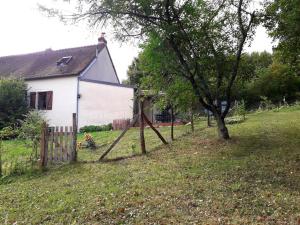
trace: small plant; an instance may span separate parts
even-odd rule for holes
[[[96,149],[96,144],[92,135],[88,133],[85,133],[84,136],[85,141],[87,145],[85,146],[88,148],[92,149]]]
[[[25,119],[21,121],[21,124],[19,138],[24,139],[27,141],[29,141],[29,145],[32,147],[33,151],[33,155],[35,155],[35,159],[38,159],[38,154],[37,149],[38,151],[38,145],[40,141],[40,138],[42,129],[42,125],[44,122],[43,116],[37,111],[30,111],[25,117]]]
[[[8,140],[16,138],[18,135],[19,134],[17,129],[14,129],[10,126],[6,127],[5,127],[1,130],[0,131],[0,139],[4,140]]]
[[[232,110],[233,112],[233,116],[237,116],[242,117],[245,121],[247,110],[246,112],[246,108],[244,100],[239,101],[241,102],[235,102],[235,104]]]
[[[132,154],[134,155],[138,154],[137,147],[138,146],[134,143],[132,143],[131,146]]]

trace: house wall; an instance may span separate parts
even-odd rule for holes
[[[73,76],[75,77],[59,78],[43,79],[39,80],[27,81],[29,92],[53,91],[52,110],[41,110],[42,114],[46,117],[50,126],[72,126],[72,113],[76,113],[76,109],[77,101],[76,103],[77,93],[77,77]]]
[[[104,84],[84,81],[79,81],[79,90],[80,96],[78,110],[79,119],[78,122],[78,128],[88,125],[102,125],[110,123],[115,119],[131,119],[133,116],[133,103],[134,93],[133,88],[130,88],[121,86]]]
[[[106,82],[115,83],[119,84],[119,81],[111,59],[107,48],[105,47],[98,55],[96,59],[93,63],[84,73],[81,78],[84,79]]]

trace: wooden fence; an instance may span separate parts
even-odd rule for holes
[[[124,130],[130,123],[130,119],[116,119],[118,120],[113,120],[112,126],[113,128],[113,130]]]
[[[48,127],[46,123],[43,124],[43,127],[41,137],[40,161],[40,167],[46,167],[49,163],[62,162],[73,162],[77,160],[77,149],[76,151],[77,143],[77,134],[76,117],[76,113],[73,117],[73,126],[67,127],[68,126],[62,127]]]

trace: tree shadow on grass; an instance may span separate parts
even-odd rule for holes
[[[300,134],[297,130],[293,130],[286,128],[279,128],[275,131],[258,133],[234,137],[229,145],[230,150],[223,155],[226,155],[226,160],[239,163],[237,165],[229,166],[226,176],[225,183],[231,184],[242,180],[248,183],[249,188],[255,188],[258,181],[262,185],[270,185],[274,188],[281,188],[283,187],[292,191],[300,191]]]

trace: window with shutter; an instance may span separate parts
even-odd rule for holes
[[[30,92],[30,97],[29,102],[30,100],[29,104],[31,109],[35,109],[36,107],[36,92]]]

